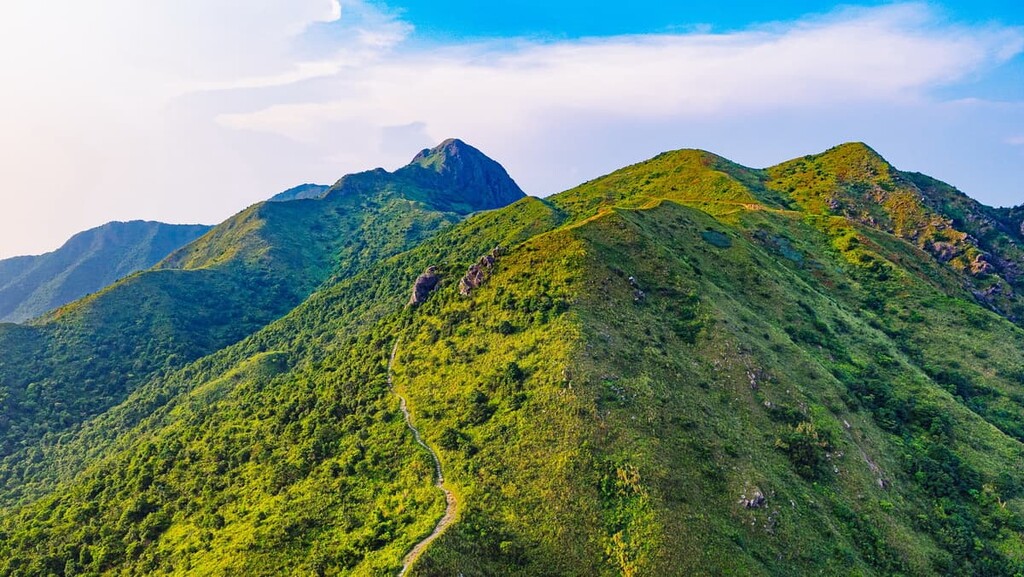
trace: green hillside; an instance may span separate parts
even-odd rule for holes
[[[0,260],[0,322],[22,322],[97,291],[132,273],[151,267],[175,250],[204,234],[211,227],[200,225],[173,225],[155,222],[133,221],[129,222],[113,222],[75,235],[58,250],[43,255],[18,257]]]
[[[407,399],[412,421],[441,461],[445,485],[456,499],[456,519],[411,567],[408,575],[1014,575],[1024,573],[1024,367],[1016,285],[1019,210],[990,209],[927,177],[899,172],[863,144],[849,144],[763,170],[748,169],[702,151],[672,151],[542,201],[530,198],[467,219],[397,252],[342,250],[336,273],[294,310],[232,346],[142,382],[127,398],[48,450],[3,494],[23,497],[0,516],[0,573],[14,575],[396,575],[407,552],[433,530],[446,508],[430,455],[417,444],[399,409],[398,395]],[[311,242],[278,246],[257,213],[213,234],[164,263],[189,270],[229,262],[258,262],[272,271],[282,257],[319,268]],[[414,282],[429,267],[441,282],[410,305]],[[13,326],[11,341],[30,349],[35,333]],[[364,190],[366,175],[342,185]]]
[[[427,186],[401,174],[380,170],[343,177],[321,200],[262,203],[250,207],[166,258],[153,269],[130,276],[95,294],[57,310],[22,329],[0,324],[0,350],[13,351],[0,361],[0,479],[8,488],[0,502],[20,498],[35,485],[38,468],[53,468],[54,461],[41,455],[63,443],[62,435],[121,402],[140,384],[234,343],[290,311],[328,278],[343,279],[383,258],[406,250],[477,209],[491,206],[493,181],[482,181],[464,193],[458,212],[452,208],[447,187],[466,184],[461,181],[432,180]],[[437,147],[437,164],[456,162],[472,166],[492,162],[473,148],[463,145],[454,149]],[[516,185],[509,179],[500,190]]]

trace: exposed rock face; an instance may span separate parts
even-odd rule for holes
[[[508,174],[502,166],[473,147],[457,139],[449,139],[432,149],[425,149],[416,156],[410,164],[396,172],[426,183],[441,183],[450,196],[443,199],[451,203],[453,209],[463,205],[472,211],[492,209],[505,206],[523,198],[525,194]]]
[[[436,267],[430,266],[422,274],[418,276],[414,283],[409,305],[416,305],[425,302],[431,292],[436,288],[439,283],[440,279],[436,272]]]
[[[460,294],[467,296],[471,295],[472,290],[482,285],[488,277],[499,256],[504,253],[504,249],[499,246],[492,250],[489,254],[482,256],[478,262],[470,266],[466,274],[460,281],[459,288]]]

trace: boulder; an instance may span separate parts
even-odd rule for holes
[[[436,288],[439,283],[440,279],[436,272],[435,266],[430,266],[422,274],[418,276],[414,283],[411,297],[409,303],[411,305],[416,305],[425,302],[431,292]]]
[[[748,509],[754,509],[763,507],[766,503],[767,500],[764,494],[759,490],[755,490],[753,494],[750,498],[743,496],[740,501],[741,505]]]
[[[983,254],[978,254],[971,263],[970,268],[970,273],[974,276],[981,276],[994,272],[994,268],[987,258],[987,255]]]

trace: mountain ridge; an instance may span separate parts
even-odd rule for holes
[[[36,338],[28,338],[21,332],[0,330],[0,349],[22,351],[0,364],[0,374],[6,418],[0,420],[0,458],[22,462],[18,455],[34,450],[45,436],[48,444],[124,400],[137,387],[156,374],[171,371],[240,341],[291,310],[331,277],[346,278],[378,260],[403,251],[465,217],[462,213],[447,211],[447,200],[433,202],[434,197],[446,197],[444,179],[421,183],[377,171],[340,179],[360,186],[317,200],[257,203],[208,231],[201,237],[167,256],[151,269],[134,274],[84,298],[61,307],[33,321]],[[33,342],[35,350],[23,348],[23,342]],[[475,204],[459,205],[473,211]],[[9,474],[20,477],[22,469]]]
[[[22,322],[98,290],[126,276],[154,265],[172,251],[202,235],[212,227],[204,225],[174,225],[151,221],[113,221],[92,229],[75,234],[58,249],[45,254],[0,260],[0,322]]]
[[[16,575],[93,573],[391,574],[445,513],[445,496],[434,487],[434,464],[408,430],[389,382],[403,391],[419,432],[436,451],[460,507],[455,521],[409,569],[410,576],[715,574],[1012,575],[1024,571],[1021,532],[1024,522],[1024,409],[1019,358],[1024,336],[1009,307],[991,307],[977,292],[980,283],[1010,283],[1004,269],[971,270],[974,249],[1017,263],[1006,214],[967,203],[962,220],[943,200],[960,198],[936,184],[892,170],[866,147],[846,145],[764,169],[749,169],[703,151],[671,151],[542,200],[526,197],[502,209],[477,212],[395,251],[375,252],[346,274],[332,274],[296,308],[231,346],[142,383],[118,406],[34,457],[19,480],[38,489],[0,513],[0,570]],[[323,200],[295,203],[366,202],[386,170],[354,176]],[[267,256],[253,247],[221,248],[194,261],[196,271],[218,271],[217,254]],[[440,282],[416,306],[406,306],[415,279],[430,266]],[[11,504],[10,463],[0,465],[0,495]],[[992,234],[967,238],[990,225],[966,215],[993,213]],[[951,241],[958,252],[946,260],[934,243]],[[389,363],[396,338],[403,346]]]
[[[411,184],[415,187],[433,190],[435,194],[416,196],[412,198],[443,210],[464,214],[502,207],[526,196],[502,166],[475,148],[458,139],[451,138],[430,149],[423,149],[406,165],[392,172],[379,168],[343,177],[324,193],[323,197],[357,192],[369,183],[385,179],[393,179]]]
[[[323,194],[331,187],[325,185],[306,183],[288,189],[273,196],[268,200],[272,202],[284,202],[293,200],[314,199],[322,198]]]

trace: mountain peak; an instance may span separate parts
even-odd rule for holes
[[[292,200],[309,199],[321,199],[330,187],[325,185],[306,183],[289,189],[275,195],[268,200],[272,202],[283,202]]]
[[[881,177],[888,178],[894,169],[886,159],[871,147],[862,142],[847,142],[834,147],[818,155],[819,159],[829,168],[836,172],[841,179],[852,180],[859,178],[874,178]]]
[[[445,192],[442,203],[460,205],[469,211],[485,210],[502,207],[523,198],[525,194],[501,165],[474,147],[458,139],[451,138],[430,149],[424,149],[414,157],[410,164],[400,169],[396,173]]]
[[[433,148],[425,148],[416,155],[409,165],[417,165],[426,168],[440,168],[448,161],[453,159],[471,157],[487,157],[477,149],[456,138],[450,138],[445,140]]]

